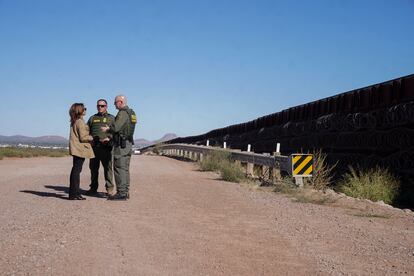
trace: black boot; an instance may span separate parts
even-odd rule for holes
[[[99,194],[98,193],[97,190],[93,189],[91,189],[87,191],[86,190],[85,195],[91,196],[95,196]]]
[[[125,195],[116,194],[112,196],[110,196],[109,195],[108,200],[121,201],[125,201],[127,200],[127,196]]]

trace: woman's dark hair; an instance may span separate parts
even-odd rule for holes
[[[75,122],[76,120],[80,118],[83,114],[86,108],[85,108],[83,103],[75,103],[70,107],[69,112],[71,127]]]

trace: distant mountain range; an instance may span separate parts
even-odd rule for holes
[[[45,145],[59,145],[68,144],[68,140],[65,138],[60,136],[52,135],[36,137],[31,137],[19,135],[8,136],[4,136],[0,135],[0,143],[5,144],[24,144]]]
[[[20,144],[43,145],[66,145],[69,143],[68,139],[61,136],[52,135],[36,137],[31,137],[19,135],[7,136],[0,135],[0,144],[8,144],[15,145]],[[144,139],[138,139],[134,140],[135,144],[135,147],[141,148],[155,144],[160,142],[164,142],[178,137],[176,134],[168,133],[161,138],[155,141],[151,141]]]
[[[151,141],[144,139],[140,139],[134,140],[135,146],[135,147],[140,148],[142,148],[153,145],[154,144],[168,141],[174,139],[178,137],[177,135],[172,133],[167,133],[169,134],[166,134],[161,138],[157,140],[153,141]]]

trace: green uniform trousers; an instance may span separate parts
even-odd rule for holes
[[[122,196],[126,196],[129,192],[130,180],[130,174],[129,169],[132,150],[132,144],[127,140],[125,149],[118,146],[114,146],[114,173],[117,191],[117,195],[118,194]]]
[[[99,185],[98,181],[100,164],[101,162],[104,169],[105,185],[107,191],[110,192],[114,189],[113,178],[113,166],[112,147],[98,146],[92,148],[94,152],[96,158],[90,159],[89,165],[91,173],[91,179],[90,190],[97,190]]]

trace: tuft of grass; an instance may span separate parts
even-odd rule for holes
[[[17,157],[21,158],[36,157],[42,156],[51,157],[61,157],[66,156],[69,154],[68,150],[64,149],[52,149],[34,148],[30,148],[8,147],[2,147],[4,148],[0,148],[0,160],[4,158],[5,157]]]
[[[385,214],[381,214],[365,213],[355,213],[351,214],[351,215],[359,217],[376,218],[382,218],[387,219],[391,218],[391,215]]]
[[[282,181],[275,184],[273,191],[278,193],[282,193],[292,198],[294,202],[301,203],[309,203],[321,205],[333,203],[337,200],[328,195],[324,194],[320,191],[315,190],[309,186],[302,188],[297,187],[292,177],[285,177]]]
[[[297,188],[294,182],[292,177],[284,177],[282,180],[274,184],[274,188],[273,191],[277,193],[291,194],[295,194],[297,192]]]
[[[301,192],[299,192],[294,195],[295,201],[295,202],[300,203],[310,203],[319,205],[323,205],[333,203],[337,200],[335,200],[329,196],[324,195],[310,194],[305,193]]]
[[[246,177],[244,172],[242,166],[236,163],[230,161],[228,162],[222,162],[220,167],[219,169],[222,179],[226,181],[239,183],[245,181]]]
[[[220,167],[223,162],[230,162],[230,154],[226,152],[222,151],[213,151],[213,152],[205,156],[205,158],[200,162],[199,163],[201,170],[206,171],[219,171]]]
[[[344,179],[339,184],[339,190],[349,196],[364,199],[368,199],[374,201],[379,201],[381,200],[388,204],[392,203],[398,194],[400,184],[399,180],[390,173],[387,169],[377,168],[364,171],[363,170],[357,171],[351,167],[349,173],[345,174]]]
[[[232,159],[231,161],[231,156],[229,152],[221,151],[214,151],[203,159],[200,163],[199,161],[200,169],[204,171],[215,171],[220,173],[222,179],[226,181],[239,183],[246,180],[245,174],[241,165],[236,163]]]
[[[324,191],[331,185],[333,176],[332,172],[338,163],[332,165],[328,165],[326,161],[327,155],[320,150],[318,150],[313,152],[313,176],[307,180],[308,184],[314,189]]]

